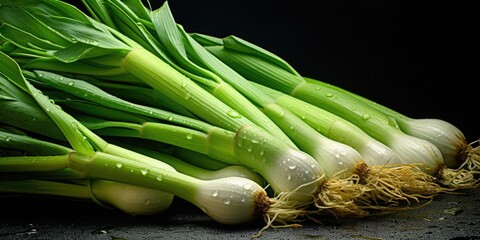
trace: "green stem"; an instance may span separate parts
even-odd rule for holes
[[[26,180],[0,180],[0,192],[16,193],[29,194],[40,194],[47,195],[68,197],[80,199],[91,199],[90,189],[84,185],[52,181],[44,180],[32,180],[28,179]]]
[[[68,167],[69,164],[70,154],[54,156],[21,156],[5,157],[1,157],[0,166],[0,172],[16,172],[39,171],[53,171],[62,169]]]
[[[123,67],[132,74],[143,80],[152,87],[162,92],[170,98],[180,103],[184,106],[188,108],[188,110],[213,124],[227,129],[234,130],[238,129],[242,126],[249,125],[253,125],[253,123],[225,104],[217,99],[184,75],[180,73],[151,53],[144,49],[134,49],[128,53],[125,58]]]

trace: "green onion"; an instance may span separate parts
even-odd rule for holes
[[[266,182],[258,173],[254,172],[246,167],[242,165],[226,165],[214,170],[210,170],[190,164],[176,157],[172,157],[160,152],[155,149],[142,145],[131,143],[127,141],[128,139],[122,140],[118,144],[122,146],[140,153],[156,159],[160,159],[164,162],[175,168],[179,172],[204,180],[210,180],[217,179],[225,177],[233,177],[231,176],[246,178],[251,180],[257,183],[261,186],[266,186]]]
[[[399,157],[397,162],[390,161],[391,164],[420,164],[423,171],[438,178],[441,183],[453,188],[462,187],[471,187],[475,185],[475,180],[471,173],[463,171],[459,172],[447,167],[442,154],[438,147],[428,141],[403,132],[399,127],[396,119],[378,110],[370,104],[358,100],[354,95],[343,89],[318,81],[312,83],[307,81],[297,73],[286,67],[286,62],[279,63],[279,57],[271,57],[272,54],[239,38],[232,36],[222,39],[196,34],[195,36],[201,42],[209,43],[205,48],[248,79],[277,90],[312,104],[336,115],[356,125],[368,134],[393,150]]]

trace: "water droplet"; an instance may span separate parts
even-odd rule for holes
[[[71,80],[68,84],[69,86],[73,86],[74,84],[73,80],[72,82]]]
[[[343,165],[343,162],[341,161],[338,162],[339,165]]]
[[[315,90],[320,90],[322,88],[318,87],[315,87]]]
[[[246,184],[242,187],[246,190],[248,190],[252,189],[253,185],[252,187],[252,184]]]
[[[8,136],[6,138],[5,136],[5,141],[8,142],[10,142],[11,138],[12,137]]]
[[[167,118],[168,121],[173,121],[174,119],[175,118],[171,115],[170,114]]]
[[[331,93],[326,93],[325,96],[329,98],[335,96]]]
[[[362,117],[363,120],[367,120],[370,119],[371,116],[368,114],[364,114]]]
[[[142,169],[141,172],[142,175],[145,176],[149,173],[149,170],[147,169]]]
[[[188,87],[187,86],[186,82],[183,82],[181,86],[184,88]]]
[[[228,205],[232,202],[231,201],[230,199],[226,199],[226,201],[225,199],[223,203],[227,205]]]
[[[152,203],[151,202],[149,199],[145,201],[145,205],[148,206]]]
[[[290,130],[294,130],[296,128],[293,126],[294,125],[290,126]]]
[[[395,118],[391,116],[388,116],[388,125],[394,127],[399,128],[398,124]]]
[[[191,95],[191,93],[190,92],[186,92],[185,97],[186,100],[190,99]]]
[[[288,168],[292,170],[293,170],[298,166],[294,165],[290,165]]]
[[[287,180],[291,180],[291,175],[289,173],[287,176]]]
[[[188,133],[186,136],[187,139],[190,140],[193,138],[193,134],[192,133]]]
[[[161,175],[159,175],[156,177],[157,181],[162,181],[163,180],[163,176]]]
[[[123,163],[116,163],[116,167],[119,169],[123,167]]]
[[[109,232],[107,230],[103,229],[98,229],[94,230],[90,233],[95,234],[106,234]]]
[[[212,197],[217,197],[219,193],[217,190],[212,193]]]
[[[153,111],[148,111],[148,114],[153,115]]]
[[[261,157],[262,156],[264,155],[264,150],[263,149],[261,150],[260,151],[259,153]]]
[[[241,116],[237,111],[233,110],[229,110],[227,113],[227,115],[233,118],[240,118]]]

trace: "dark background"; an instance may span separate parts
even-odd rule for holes
[[[470,141],[480,138],[477,122],[479,96],[477,88],[473,86],[472,45],[471,35],[473,6],[467,1],[296,1],[266,0],[222,1],[170,0],[169,5],[176,22],[183,25],[187,32],[198,32],[220,37],[236,35],[276,54],[286,60],[303,75],[319,79],[364,96],[412,117],[419,118],[439,118],[452,123],[461,129]],[[165,1],[152,1],[151,5],[154,10]]]

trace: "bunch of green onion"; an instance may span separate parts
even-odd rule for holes
[[[472,146],[479,141],[468,143],[463,133],[457,128],[448,122],[438,119],[413,119],[358,95],[319,80],[303,77],[287,63],[272,53],[233,35],[222,39],[202,34],[192,34],[200,43],[213,54],[248,79],[257,83],[276,98],[279,104],[295,108],[298,115],[307,118],[313,117],[312,109],[321,109],[335,115],[351,123],[367,134],[371,140],[380,142],[395,152],[398,158],[392,157],[387,160],[392,164],[420,164],[423,170],[427,173],[438,178],[443,185],[453,188],[470,188],[476,186],[480,163],[479,147]],[[351,138],[348,134],[351,130],[335,126],[340,123],[331,121],[329,125],[317,128],[317,130],[337,140],[353,146],[355,139],[361,135],[356,133]],[[307,120],[312,125],[318,125],[318,117],[317,121]],[[367,146],[360,146],[357,150],[362,151]],[[376,164],[382,164],[382,160],[377,158]],[[336,131],[340,131],[342,136],[336,136]]]
[[[175,195],[196,205],[214,220],[226,224],[240,224],[262,216],[270,227],[274,222],[287,226],[298,226],[298,222],[327,214],[339,217],[362,217],[373,213],[407,209],[412,200],[431,199],[437,194],[477,186],[479,166],[479,150],[466,143],[463,133],[447,122],[433,119],[415,120],[359,96],[323,82],[303,77],[279,57],[255,45],[233,36],[222,39],[201,34],[189,34],[174,19],[167,2],[153,12],[138,1],[82,1],[90,15],[65,2],[52,0],[30,1],[0,2],[0,109],[4,114],[0,118],[0,171],[5,177],[0,182],[0,193],[45,194],[91,200],[103,206],[113,207],[134,215],[161,213],[170,206]],[[119,189],[124,192],[133,198],[118,198]]]

